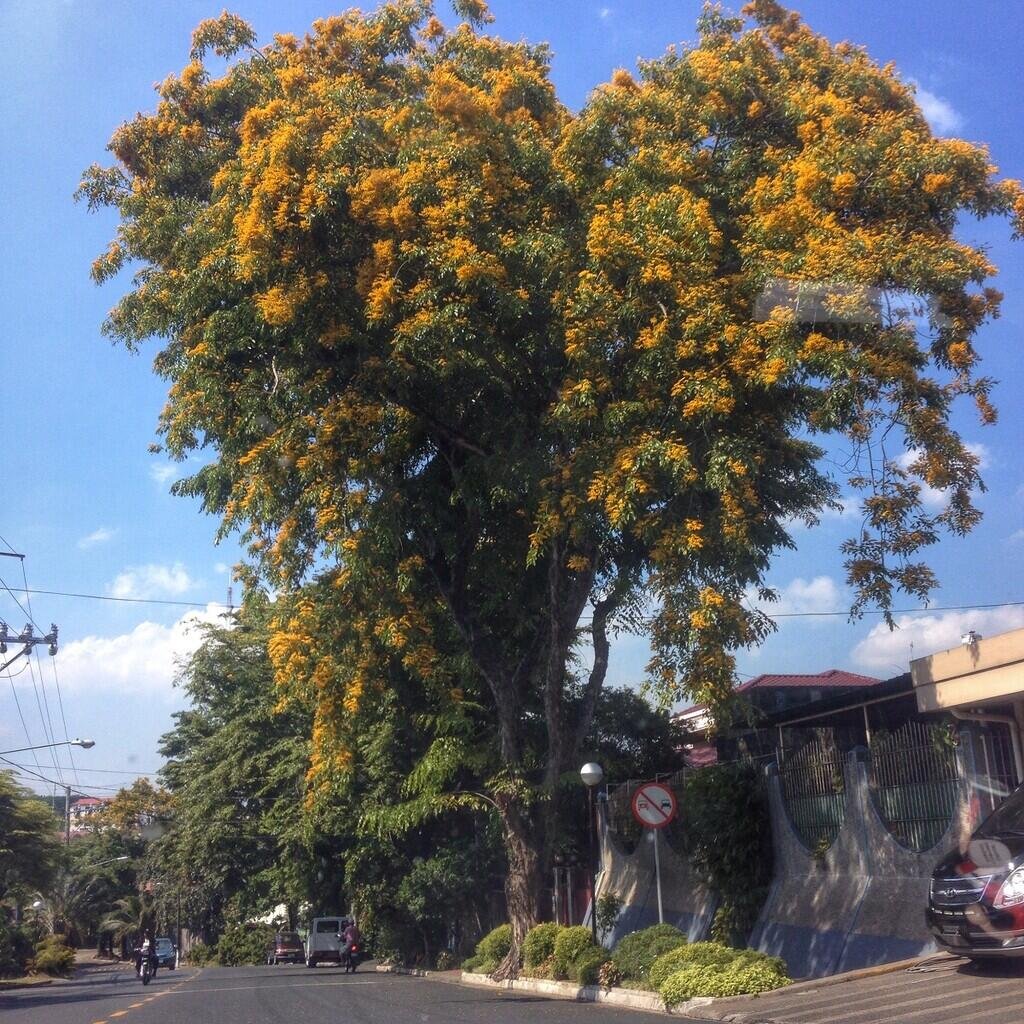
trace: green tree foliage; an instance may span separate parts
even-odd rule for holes
[[[838,494],[814,438],[835,435],[852,450],[850,485],[864,492],[862,526],[844,547],[855,610],[928,594],[935,580],[922,554],[944,528],[959,534],[974,525],[978,464],[950,423],[955,399],[967,396],[990,422],[989,381],[977,373],[976,332],[999,309],[985,252],[953,237],[959,214],[1024,216],[1020,187],[1000,180],[983,148],[932,135],[908,84],[850,44],[832,45],[772,0],[754,0],[744,22],[708,9],[696,43],[612,76],[575,115],[559,103],[550,80],[548,49],[486,36],[484,3],[459,0],[465,23],[448,33],[427,0],[395,0],[366,15],[353,10],[257,48],[253,29],[231,14],[200,25],[191,64],[159,85],[158,108],[121,126],[110,143],[116,166],[89,170],[81,194],[120,213],[118,236],[93,269],[100,281],[132,262],[140,269],[106,327],[130,348],[160,336],[156,367],[171,383],[160,427],[169,453],[182,459],[200,445],[213,459],[176,490],[196,497],[249,541],[253,571],[284,594],[270,647],[282,683],[313,706],[311,787],[331,791],[338,775],[356,770],[357,735],[388,705],[381,691],[411,684],[443,725],[429,761],[435,774],[486,743],[497,762],[484,787],[504,826],[512,964],[537,911],[562,775],[579,761],[617,630],[640,628],[646,600],[653,600],[651,680],[665,703],[684,693],[717,709],[731,698],[736,648],[759,642],[771,624],[749,604],[796,519],[812,523]],[[950,500],[938,514],[924,508],[921,485],[944,489]],[[903,312],[908,296],[929,306],[917,320]],[[589,672],[575,658],[584,641],[594,652]],[[539,721],[544,744],[529,743]]]
[[[253,927],[235,924],[228,927],[219,938],[216,956],[219,963],[226,966],[235,966],[261,964],[266,961],[267,949],[273,938],[273,929],[266,926]]]
[[[76,839],[66,851],[60,868],[46,894],[52,929],[66,933],[72,944],[78,946],[101,942],[104,936],[99,923],[120,899],[138,893],[139,871],[147,845],[134,827],[123,831],[111,826],[102,831],[92,830]]]
[[[0,771],[0,905],[10,901],[19,901],[36,892],[46,892],[59,867],[62,848],[59,836],[60,823],[49,808],[16,783],[11,772]]]
[[[183,669],[179,682],[189,699],[189,709],[175,714],[175,727],[163,737],[161,752],[169,761],[162,775],[173,797],[173,813],[168,830],[154,845],[149,866],[163,919],[173,920],[181,898],[183,923],[214,941],[228,919],[240,922],[283,903],[289,906],[293,926],[300,901],[338,906],[339,873],[329,840],[315,837],[303,814],[310,720],[299,706],[278,710],[278,695],[266,650],[266,603],[253,598],[236,620],[205,627],[204,639]]]
[[[122,833],[137,832],[145,826],[168,821],[174,812],[173,799],[167,791],[155,786],[147,778],[138,778],[129,786],[121,789],[108,804],[90,818],[87,824],[88,829],[98,832],[112,830]]]
[[[133,943],[156,929],[157,913],[152,899],[145,893],[135,893],[118,898],[100,923],[100,930],[110,934],[117,943]]]
[[[723,943],[743,945],[753,926],[771,881],[773,858],[769,816],[763,780],[756,766],[744,762],[707,766],[687,776],[680,811],[684,846],[691,863],[720,895],[721,903],[712,926],[713,938]]]

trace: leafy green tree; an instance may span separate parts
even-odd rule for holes
[[[29,896],[48,889],[60,865],[62,848],[59,835],[60,823],[49,808],[17,783],[9,771],[0,771],[0,904],[11,901],[22,902]]]
[[[322,851],[303,815],[304,777],[308,764],[309,716],[297,707],[279,712],[277,690],[267,652],[266,603],[252,599],[237,620],[207,627],[203,641],[185,666],[179,681],[189,698],[190,708],[175,715],[175,728],[163,737],[161,752],[169,761],[162,775],[173,797],[174,810],[167,831],[154,845],[150,862],[162,918],[173,921],[181,898],[184,921],[211,941],[220,932],[226,918],[242,920],[285,902],[294,925],[299,903],[315,895]]]
[[[158,917],[152,898],[144,893],[136,893],[118,898],[99,924],[103,932],[111,935],[114,941],[122,945],[134,943],[156,928]]]
[[[1021,188],[998,178],[983,148],[932,135],[908,85],[861,50],[821,38],[773,0],[754,0],[744,21],[707,10],[696,43],[616,74],[574,115],[554,97],[547,48],[488,37],[483,0],[457,1],[464,24],[448,33],[427,0],[393,0],[369,15],[354,11],[317,22],[304,40],[285,35],[258,49],[252,27],[229,13],[196,29],[190,65],[160,85],[157,110],[122,125],[110,143],[117,165],[87,171],[81,194],[120,213],[119,235],[93,268],[100,281],[134,261],[141,269],[106,326],[129,347],[162,337],[156,367],[172,384],[160,431],[175,458],[202,447],[215,458],[177,486],[249,540],[253,570],[283,594],[270,648],[281,682],[314,706],[310,786],[328,789],[357,766],[355,733],[404,675],[446,724],[475,721],[466,750],[489,738],[498,764],[483,792],[505,829],[511,970],[536,912],[562,779],[588,736],[616,628],[636,628],[644,599],[653,598],[651,679],[665,703],[684,693],[717,709],[731,697],[736,649],[760,641],[771,623],[749,605],[796,518],[813,524],[839,493],[814,438],[835,435],[854,452],[848,485],[864,491],[862,527],[844,546],[855,606],[890,609],[898,592],[924,598],[936,581],[922,554],[944,528],[961,534],[976,522],[977,462],[950,423],[955,399],[973,398],[984,422],[994,417],[974,338],[999,305],[986,255],[953,235],[959,214],[1024,216]],[[921,503],[921,485],[944,489],[949,503],[936,514]],[[210,49],[229,64],[214,77],[203,61]],[[583,641],[594,651],[590,670],[577,667]],[[915,319],[904,311],[909,297],[929,306]],[[480,712],[459,710],[469,692]]]
[[[57,874],[45,893],[52,930],[66,934],[73,945],[80,946],[95,942],[102,946],[104,935],[99,926],[103,917],[110,912],[118,900],[138,892],[138,871],[145,853],[146,843],[135,829],[123,831],[109,827],[102,831],[93,831],[81,836],[66,850]]]

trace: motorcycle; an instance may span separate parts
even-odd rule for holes
[[[342,964],[345,973],[355,973],[359,963],[361,962],[362,956],[361,946],[357,943],[354,943],[342,952]]]
[[[150,981],[155,974],[157,966],[156,957],[152,955],[143,955],[137,951],[136,975],[141,979],[144,986],[149,984]]]

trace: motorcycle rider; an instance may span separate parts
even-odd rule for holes
[[[140,946],[135,949],[135,968],[137,975],[141,977],[144,958],[149,960],[151,976],[155,976],[158,965],[155,938],[151,929],[146,934]]]
[[[354,920],[343,919],[341,926],[342,929],[339,938],[343,944],[342,955],[342,962],[345,963],[351,956],[354,947],[361,947],[362,943],[361,934]]]

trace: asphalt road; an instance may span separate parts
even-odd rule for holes
[[[818,988],[803,985],[794,991],[780,990],[755,999],[718,1001],[707,1015],[721,1020],[735,1014],[751,1014],[747,1019],[774,1024],[950,1024],[1020,1024],[1024,1019],[1024,963],[1012,959],[977,966],[958,958],[941,956],[925,961],[914,968]]]
[[[94,970],[70,983],[0,993],[0,1020],[5,1024],[336,1024],[552,1024],[650,1024],[656,1018],[647,1013],[469,988],[450,983],[374,972],[370,967],[348,976],[336,968],[282,965],[275,967],[184,969],[169,973],[161,970],[147,988],[126,968]]]
[[[91,967],[73,982],[0,993],[0,1022],[6,1024],[372,1024],[653,1024],[655,1014],[465,987],[441,981],[378,973],[367,967],[351,977],[332,967],[281,966],[275,967],[184,969],[160,973],[146,988],[128,967]],[[707,1009],[708,1017],[718,1019],[741,1012],[750,1021],[798,1024],[1019,1024],[1024,1018],[1024,965],[1005,963],[981,969],[948,957],[910,973],[903,971],[815,989],[811,986],[749,1000],[724,1000]]]

